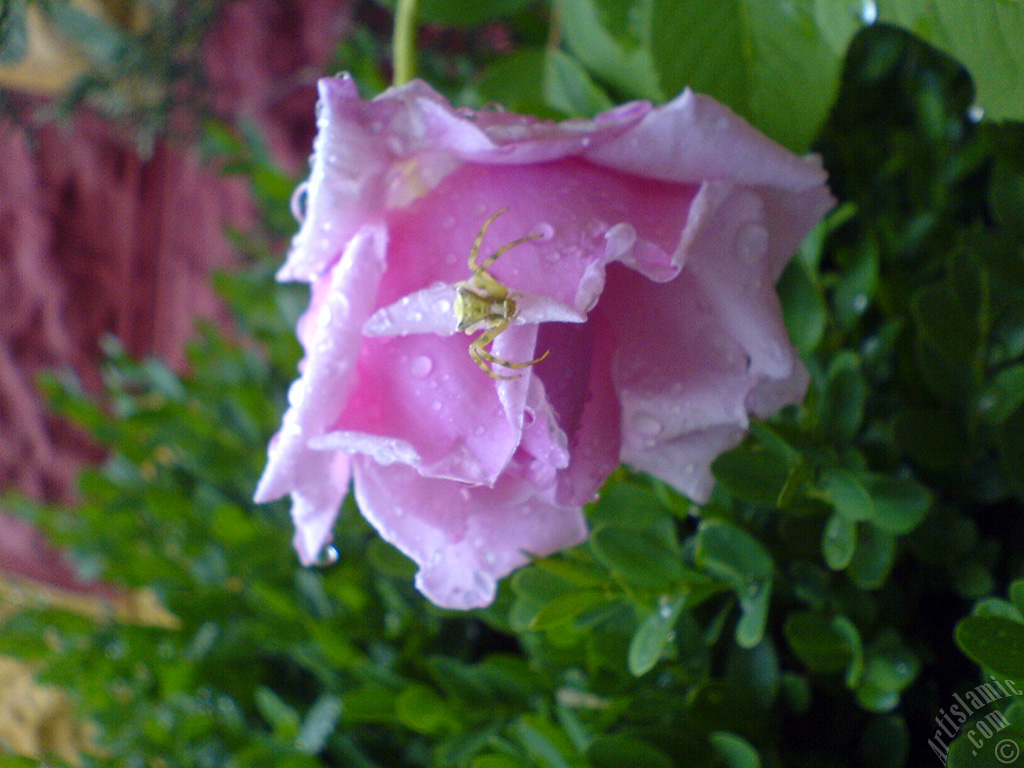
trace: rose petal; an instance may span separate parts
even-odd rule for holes
[[[530,556],[543,556],[581,543],[588,535],[581,509],[556,507],[537,498],[530,482],[505,473],[493,488],[469,487],[452,481],[424,478],[406,465],[381,466],[363,456],[354,458],[356,500],[363,513],[384,538],[415,561],[419,568],[415,584],[426,596],[439,606],[460,609],[488,606],[494,599],[497,580],[530,561]]]
[[[593,162],[628,173],[659,180],[686,183],[727,178],[737,184],[758,185],[800,192],[822,187],[827,178],[816,155],[804,158],[793,154],[762,134],[725,106],[711,98],[687,90],[668,103],[653,109],[636,125],[619,136],[588,151],[585,156]]]
[[[622,445],[621,458],[632,466],[654,475],[703,502],[710,491],[710,463],[723,450],[740,441],[748,425],[748,397],[767,376],[751,367],[750,358],[740,340],[731,335],[731,323],[714,307],[689,267],[672,283],[654,284],[620,268],[614,271],[603,307],[610,313],[618,344],[612,375],[621,407]],[[790,377],[795,366],[792,361],[783,374]]]
[[[289,392],[291,404],[283,418],[282,428],[268,450],[268,462],[255,493],[255,500],[260,503],[275,499],[298,488],[301,468],[311,460],[309,440],[322,434],[338,417],[353,386],[353,374],[362,339],[359,329],[370,314],[374,295],[384,270],[385,231],[368,226],[356,233],[347,246],[340,262],[314,288],[314,300],[305,322],[306,357],[302,375]]]
[[[468,354],[469,339],[461,334],[446,337],[426,334],[400,337],[364,338],[359,362],[357,383],[345,404],[345,409],[329,430],[338,433],[320,442],[320,446],[363,452],[412,464],[424,475],[491,485],[508,463],[518,444],[521,412],[510,417],[498,395],[495,381],[478,368]]]

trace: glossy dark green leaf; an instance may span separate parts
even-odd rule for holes
[[[661,605],[659,609],[647,616],[642,622],[631,640],[627,662],[629,670],[634,676],[640,676],[651,670],[661,657],[672,636],[678,618],[686,603],[686,599],[683,595]]]
[[[709,736],[709,740],[721,759],[728,768],[760,768],[762,764],[760,759],[760,755],[750,742],[737,734],[725,731],[714,731]]]
[[[870,524],[858,524],[858,539],[854,556],[846,570],[852,582],[862,589],[876,589],[883,585],[895,561],[897,548],[895,536]]]
[[[805,263],[795,258],[786,268],[777,286],[783,309],[784,320],[791,340],[801,354],[809,354],[815,349],[823,337],[828,321],[827,307],[820,287],[815,281]]]
[[[847,632],[837,626],[833,617],[814,611],[790,612],[784,624],[784,634],[792,650],[810,670],[816,672],[833,673],[847,670],[859,649],[859,641],[852,644]]]
[[[543,93],[546,104],[572,117],[581,117],[590,118],[603,111],[611,108],[613,104],[605,92],[592,81],[587,73],[574,58],[556,49],[547,51],[544,63]]]
[[[703,521],[698,531],[694,555],[696,564],[710,575],[720,578],[732,586],[739,600],[742,613],[736,628],[736,641],[741,647],[751,648],[761,641],[770,603],[774,565],[770,555],[758,541],[744,531],[720,520],[713,519]]]
[[[825,561],[829,568],[839,571],[845,569],[851,562],[855,552],[857,539],[857,523],[837,513],[833,513],[829,518],[822,532],[822,553]]]
[[[958,623],[955,632],[955,639],[962,651],[978,664],[1018,680],[1024,680],[1024,624],[999,617],[989,617],[969,616]]]
[[[636,768],[640,766],[647,768],[673,768],[674,763],[663,751],[644,741],[622,735],[598,736],[586,752],[592,768]]]
[[[852,439],[860,427],[863,418],[867,389],[860,367],[860,362],[856,355],[849,351],[842,351],[834,357],[827,371],[826,382],[820,406],[820,415],[823,432],[843,440]]]
[[[562,4],[560,26],[562,35],[571,50],[588,69],[628,98],[642,98],[657,102],[665,101],[666,94],[662,91],[651,50],[651,4],[647,2],[632,2],[628,0],[577,0]]]
[[[532,0],[419,0],[417,10],[417,19],[424,23],[457,27],[476,27],[512,16],[528,6]],[[389,7],[394,8],[396,0],[378,0]]]
[[[712,464],[712,470],[717,481],[733,495],[742,500],[769,506],[775,506],[790,474],[791,468],[785,459],[760,447],[745,444],[718,457]]]
[[[590,545],[596,558],[613,572],[618,574],[636,588],[657,588],[666,586],[678,581],[684,576],[684,570],[680,552],[666,544],[662,538],[650,531],[614,526],[604,526],[591,533]]]
[[[924,518],[932,504],[932,496],[926,488],[918,482],[910,478],[879,474],[872,474],[864,477],[864,482],[874,503],[873,523],[880,529],[899,535],[907,534],[916,528]]]
[[[516,596],[509,614],[509,622],[513,629],[524,631],[530,628],[536,616],[550,603],[574,590],[571,583],[536,568],[527,568],[517,573],[512,580],[512,588]]]
[[[402,691],[395,700],[395,714],[401,723],[415,731],[428,734],[436,732],[445,722],[447,715],[447,707],[435,690],[425,685],[413,685]]]
[[[819,494],[847,521],[855,522],[871,520],[876,513],[875,504],[861,477],[857,474],[848,470],[839,468],[827,468],[822,472],[817,484]]]
[[[990,384],[978,398],[978,411],[989,424],[1000,424],[1024,404],[1024,362],[1010,366],[998,372],[992,380]]]
[[[543,630],[574,619],[581,614],[607,601],[609,596],[602,590],[586,589],[575,589],[561,595],[545,605],[533,618],[530,623],[530,629]]]

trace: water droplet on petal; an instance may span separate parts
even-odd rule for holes
[[[302,379],[298,379],[291,384],[288,390],[287,397],[289,404],[293,407],[298,407],[304,399],[306,392],[306,387],[305,383]]]
[[[552,240],[555,231],[553,226],[547,222],[541,222],[536,229],[540,241]]]
[[[306,195],[308,187],[308,183],[304,182],[297,186],[292,195],[290,202],[291,211],[295,219],[301,224],[305,218],[305,213]]]
[[[332,545],[326,545],[313,560],[313,566],[318,567],[326,567],[332,565],[338,561],[339,557],[338,550]]]
[[[430,357],[423,355],[419,355],[412,360],[410,366],[410,374],[415,378],[421,379],[429,375],[433,367],[433,362]]]
[[[643,435],[652,436],[660,434],[663,429],[663,425],[653,416],[644,412],[638,412],[633,419],[633,425],[637,432]]]
[[[442,406],[441,402],[439,401],[434,401],[431,405],[432,410],[436,412],[441,410]]]
[[[529,407],[525,407],[523,413],[523,429],[527,428],[533,424],[535,420],[535,413],[533,409]]]
[[[735,249],[740,260],[749,263],[753,263],[762,257],[767,249],[769,241],[769,233],[765,227],[757,223],[748,223],[740,228],[736,237]]]
[[[485,433],[485,427],[479,424],[474,430],[474,434],[478,436],[483,436]]]
[[[469,501],[471,498],[471,493],[470,489],[466,487],[462,487],[459,491],[459,494],[464,501]]]

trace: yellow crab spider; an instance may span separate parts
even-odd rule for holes
[[[495,364],[512,369],[520,369],[534,365],[547,357],[549,350],[536,359],[526,362],[511,362],[497,357],[487,349],[517,316],[516,294],[509,292],[508,288],[486,270],[503,254],[520,244],[543,237],[539,234],[527,235],[504,245],[477,265],[477,260],[482,243],[488,229],[494,220],[509,209],[503,208],[491,215],[483,224],[474,242],[469,255],[468,264],[472,274],[469,280],[457,282],[454,309],[458,331],[470,334],[483,329],[482,333],[469,344],[469,354],[476,364],[492,378],[503,380],[516,379],[520,376],[502,376],[495,373],[491,366]]]

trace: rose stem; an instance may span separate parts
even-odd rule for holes
[[[416,12],[417,0],[398,0],[395,17],[395,25],[393,35],[393,84],[399,86],[406,83],[414,77],[416,66]]]

